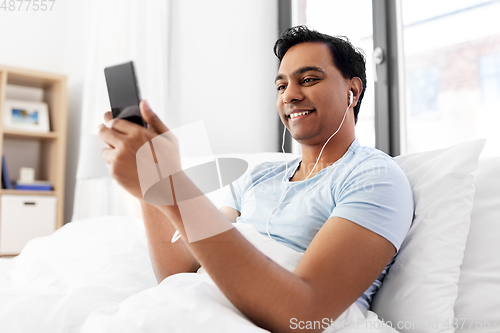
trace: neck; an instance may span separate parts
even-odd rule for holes
[[[302,151],[302,162],[299,168],[291,180],[303,180],[307,178],[310,173],[310,179],[321,170],[331,165],[341,158],[345,154],[355,138],[354,132],[342,135],[340,132],[336,136],[331,139],[324,148],[319,158],[319,156],[325,142],[325,141],[317,145],[301,145]]]

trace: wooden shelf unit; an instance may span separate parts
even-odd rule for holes
[[[42,140],[55,139],[59,137],[59,133],[55,132],[42,133],[21,131],[9,129],[4,129],[3,132],[4,137],[21,138],[31,138],[38,139]]]
[[[43,180],[51,182],[53,186],[53,191],[29,191],[0,189],[0,195],[29,195],[52,196],[57,197],[56,228],[63,226],[64,208],[65,157],[66,153],[67,121],[67,105],[66,76],[50,73],[9,67],[0,65],[0,114],[3,116],[7,85],[12,85],[43,89],[43,102],[48,104],[50,127],[50,132],[46,133],[32,132],[9,129],[4,129],[2,123],[2,117],[0,117],[0,157],[4,152],[4,143],[9,140],[22,140],[39,143],[40,149],[40,157],[38,175],[39,180]]]

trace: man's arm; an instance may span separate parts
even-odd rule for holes
[[[150,256],[156,278],[159,283],[169,276],[177,273],[186,272],[196,272],[200,266],[198,262],[194,257],[186,246],[183,239],[171,244],[171,240],[176,230],[169,219],[154,206],[153,206],[140,199],[141,209],[147,237]],[[104,122],[109,125],[112,120],[111,112],[107,111],[104,115]],[[132,169],[127,171],[129,175],[133,175],[137,172]],[[152,128],[151,135],[154,136],[158,134]],[[139,179],[133,179],[136,183]],[[123,170],[123,165],[119,167]],[[110,148],[114,147],[108,144]]]
[[[148,241],[149,251],[156,278],[159,283],[169,276],[174,274],[186,272],[196,272],[201,266],[186,245],[184,240],[180,239],[176,243],[171,243],[171,239],[175,232],[175,229],[169,219],[155,207],[141,200],[141,208]],[[239,212],[229,207],[223,207],[219,210],[232,222],[235,222],[237,216],[239,216]]]
[[[174,274],[186,272],[196,272],[200,266],[198,262],[186,246],[183,239],[179,239],[176,243],[171,243],[171,239],[175,232],[175,229],[169,219],[155,207],[141,200],[141,207],[146,233],[151,260],[157,281],[159,283],[169,276]]]

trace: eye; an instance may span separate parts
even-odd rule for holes
[[[281,84],[277,86],[277,88],[278,92],[282,91],[287,87],[283,84]]]
[[[306,78],[304,78],[302,82],[306,84],[309,83],[311,83],[318,80],[316,78],[312,78],[308,77]]]

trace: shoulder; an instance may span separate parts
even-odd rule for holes
[[[399,250],[411,223],[413,214],[413,196],[410,184],[404,172],[392,157],[374,148],[360,146],[351,156],[350,165],[338,187],[334,189],[333,195],[336,205],[331,215],[341,217],[358,224],[386,238]]]
[[[351,150],[351,154],[339,166],[332,191],[336,199],[349,195],[365,196],[367,200],[373,200],[375,193],[389,200],[395,196],[403,196],[407,202],[412,201],[412,193],[410,184],[404,172],[392,157],[377,149],[371,147],[359,146]]]
[[[394,181],[408,182],[407,178],[404,172],[394,159],[385,153],[375,148],[363,146],[358,146],[353,152],[348,162],[347,161],[348,166],[345,171],[347,178],[361,177],[366,178],[373,178],[390,179]]]

